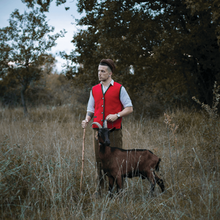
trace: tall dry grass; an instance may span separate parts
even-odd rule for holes
[[[81,155],[83,131],[80,125],[84,114],[80,114],[71,106],[61,106],[56,108],[42,107],[30,110],[28,118],[23,118],[23,110],[18,108],[13,110],[1,108],[0,115],[0,219],[127,219],[220,219],[219,179],[219,147],[216,147],[215,159],[209,147],[213,144],[212,135],[219,134],[219,126],[214,127],[216,133],[212,133],[212,126],[206,116],[201,113],[184,110],[179,110],[167,112],[167,116],[156,119],[145,119],[135,120],[131,115],[123,120],[123,140],[124,148],[148,148],[162,159],[159,175],[165,180],[166,192],[162,194],[159,188],[155,189],[154,198],[149,195],[150,185],[148,181],[136,178],[126,180],[124,192],[110,199],[106,190],[100,199],[93,196],[95,189],[95,163],[92,142],[92,127],[86,128],[85,152],[85,162],[82,191],[80,194]],[[214,120],[218,125],[219,119]]]

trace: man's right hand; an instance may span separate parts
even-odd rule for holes
[[[83,120],[81,124],[83,129],[85,129],[86,128],[88,124],[88,120],[86,119],[84,120]]]

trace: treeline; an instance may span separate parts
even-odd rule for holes
[[[212,105],[212,91],[214,82],[220,80],[220,49],[219,45],[220,33],[220,10],[218,6],[219,2],[218,0],[209,1],[203,0],[198,3],[196,0],[189,1],[183,0],[162,0],[156,1],[150,0],[146,1],[122,0],[112,1],[108,0],[102,1],[91,0],[85,1],[78,1],[78,8],[80,12],[84,12],[87,14],[77,24],[89,27],[85,30],[82,30],[75,35],[73,41],[76,47],[74,62],[83,64],[78,71],[69,71],[68,76],[78,83],[86,82],[91,85],[95,83],[97,71],[97,65],[102,58],[111,58],[116,62],[117,68],[113,78],[122,83],[129,91],[137,105],[143,106],[143,102],[152,100],[164,106],[177,105],[191,106],[193,102],[191,96],[195,96],[203,102]]]
[[[77,103],[85,105],[88,98],[87,92],[74,88],[73,84],[68,80],[66,78],[63,74],[54,73],[49,75],[45,73],[41,78],[41,79],[36,82],[32,82],[25,93],[25,97],[27,105],[27,108],[40,106],[42,105],[55,106],[59,106],[61,105]],[[18,107],[22,106],[21,93],[21,86],[18,84],[10,87],[3,84],[3,82],[0,82],[0,99],[2,106],[7,107]],[[81,96],[83,93],[83,99]]]
[[[219,0],[208,1],[203,0],[198,3],[196,0],[169,0],[149,1],[119,0],[114,1],[108,0],[101,1],[93,0],[84,1],[78,0],[77,5],[79,12],[84,12],[85,16],[77,21],[78,26],[85,27],[73,36],[73,42],[76,49],[69,54],[61,54],[67,59],[72,61],[73,65],[68,66],[64,71],[65,76],[76,90],[81,91],[81,97],[87,97],[92,86],[97,83],[97,67],[101,59],[110,58],[114,60],[117,67],[113,77],[118,82],[123,84],[129,92],[136,110],[141,114],[157,115],[171,106],[186,106],[190,107],[195,103],[192,99],[193,95],[201,101],[211,106],[213,101],[213,87],[215,81],[220,82],[220,49],[219,45],[220,35],[220,15]],[[32,84],[42,88],[39,80],[45,72],[49,74],[54,63],[53,58],[45,51],[55,45],[56,38],[61,37],[63,33],[51,35],[48,43],[44,37],[54,30],[46,25],[44,13],[49,10],[51,0],[46,2],[31,0],[22,0],[26,5],[36,11],[23,16],[17,11],[12,13],[9,27],[1,29],[1,45],[0,75],[5,83],[9,78],[12,85],[15,80],[20,86],[21,101],[25,110],[24,94],[35,97],[36,93],[30,89]],[[17,60],[19,68],[8,68],[8,60]],[[8,96],[13,96],[16,89],[1,96],[4,104]],[[48,91],[43,89],[37,89],[43,94],[47,97]],[[56,0],[57,5],[66,3],[62,0]],[[15,26],[19,23],[28,25],[19,26],[23,32]],[[13,39],[15,40],[13,48],[9,42]],[[32,100],[38,100],[39,98],[32,98]],[[34,9],[37,5],[40,9]]]

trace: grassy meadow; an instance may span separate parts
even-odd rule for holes
[[[123,142],[124,148],[146,148],[152,151],[162,159],[159,175],[165,182],[166,191],[162,193],[157,185],[153,198],[149,193],[150,185],[148,181],[140,178],[127,179],[124,185],[125,189],[121,195],[115,195],[111,200],[106,189],[100,198],[94,197],[96,176],[94,152],[92,142],[92,129],[89,125],[86,130],[85,147],[85,159],[82,192],[80,192],[80,182],[82,155],[82,149],[83,131],[81,127],[81,122],[85,114],[85,109],[78,110],[71,105],[65,105],[57,107],[41,107],[29,109],[29,116],[24,118],[22,108],[11,109],[1,107],[0,114],[0,219],[106,219],[197,219],[216,219],[220,219],[220,194],[219,190],[220,176],[219,172],[220,152],[219,144],[220,120],[216,118],[211,118],[203,112],[195,112],[183,109],[168,112],[155,119],[145,118],[137,119],[133,115],[123,119]]]

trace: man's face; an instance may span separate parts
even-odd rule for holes
[[[107,66],[99,65],[98,70],[98,75],[99,81],[104,81],[108,80],[112,73],[110,72],[108,67]]]

